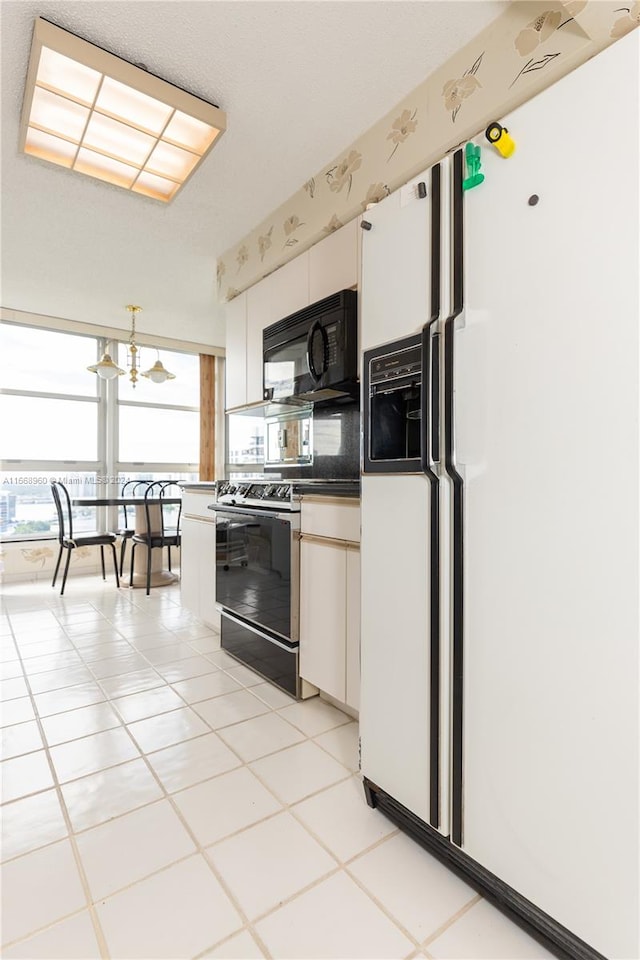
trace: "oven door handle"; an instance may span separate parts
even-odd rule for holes
[[[227,513],[236,516],[243,516],[248,518],[257,519],[261,517],[286,521],[291,523],[293,519],[292,513],[284,513],[273,510],[265,509],[257,507],[256,508],[229,506],[218,504],[211,504],[206,508],[216,513]],[[293,515],[298,515],[294,511]]]
[[[249,631],[255,634],[281,648],[289,653],[295,654],[298,651],[299,645],[296,641],[291,646],[279,640],[278,640],[253,626],[249,623],[238,618],[229,612],[228,608],[223,607],[222,612],[223,616]]]

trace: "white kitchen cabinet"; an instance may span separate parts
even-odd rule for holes
[[[354,546],[347,548],[346,561],[346,591],[347,599],[346,622],[346,691],[345,702],[355,710],[359,710],[360,698],[360,550]]]
[[[198,537],[199,521],[183,517],[182,522],[181,561],[180,569],[181,591],[181,606],[195,616],[199,616],[199,593],[198,570],[199,563],[197,543]]]
[[[309,305],[308,254],[305,252],[247,290],[246,383],[246,402],[251,403],[263,400],[263,330],[268,326],[304,307]]]
[[[420,331],[429,318],[430,304],[430,198],[431,186],[429,178],[425,173],[366,211],[363,219],[371,223],[371,229],[362,231],[362,285],[360,293],[361,327],[361,349],[365,350]],[[418,182],[425,182],[429,197],[419,198],[417,187]]]
[[[226,353],[225,376],[226,387],[225,408],[229,409],[246,404],[247,400],[247,292],[242,292],[225,306],[226,340]]]
[[[347,549],[334,541],[311,537],[302,536],[300,561],[301,569],[300,656],[300,675],[343,703],[346,698],[346,643],[347,599],[346,595]]]
[[[218,630],[220,626],[220,615],[215,606],[216,549],[216,524],[210,519],[213,515],[207,508],[213,497],[211,492],[199,492],[185,491],[183,498],[183,507],[181,549],[181,605],[203,622]]]
[[[309,294],[309,253],[306,251],[284,265],[268,278],[273,280],[273,300],[275,315],[271,322],[276,322],[310,304]]]
[[[358,280],[358,246],[359,218],[356,218],[309,249],[309,302],[313,303],[341,290],[356,287]]]
[[[300,582],[300,675],[337,700],[356,710],[359,706],[360,668],[360,569],[359,546],[359,501],[304,498],[302,506],[301,523]]]
[[[271,274],[247,290],[246,377],[246,403],[257,402],[263,400],[263,329],[276,320],[275,274]]]

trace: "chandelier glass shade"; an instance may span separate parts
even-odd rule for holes
[[[87,367],[88,371],[96,373],[102,379],[107,380],[111,380],[124,374],[124,370],[117,366],[108,352],[104,352],[100,360],[97,364]]]

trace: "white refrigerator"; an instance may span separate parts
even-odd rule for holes
[[[362,624],[361,757],[368,798],[551,948],[580,959],[640,957],[639,754],[639,390],[640,254],[638,232],[640,30],[636,30],[501,121],[517,145],[507,160],[480,135],[483,183],[463,192],[467,170],[463,148],[365,214],[361,302],[363,339]],[[406,432],[398,448],[390,433],[404,409]]]

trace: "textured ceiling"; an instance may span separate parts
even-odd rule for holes
[[[127,326],[124,304],[135,301],[145,307],[139,325],[142,330],[189,340],[223,343],[224,331],[215,297],[214,259],[283,202],[312,174],[364,131],[509,5],[501,0],[457,2],[314,0],[208,0],[172,2],[145,0],[94,2],[2,0],[2,306],[93,323]],[[39,15],[222,107],[228,114],[228,132],[171,205],[161,204],[18,153],[18,130],[33,21]]]

